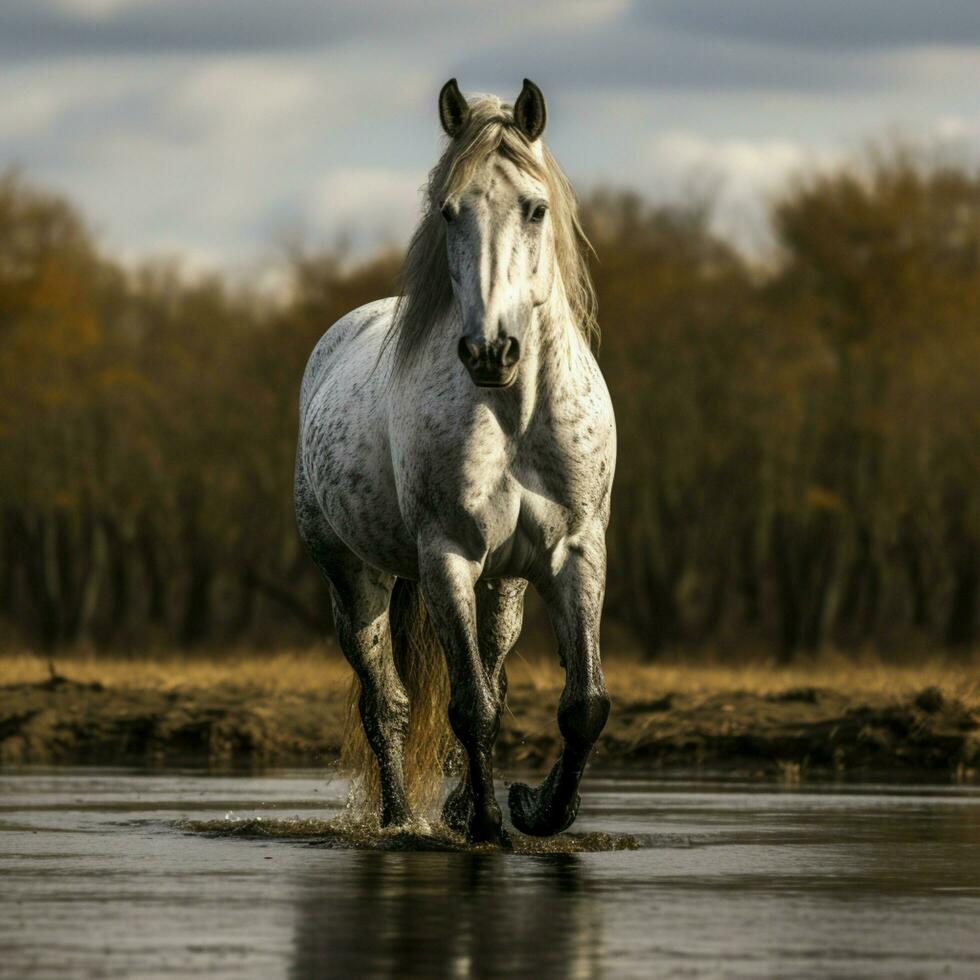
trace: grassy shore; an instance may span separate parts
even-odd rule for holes
[[[609,657],[603,666],[612,697],[630,700],[672,692],[695,696],[731,692],[776,695],[804,687],[826,688],[865,696],[903,698],[929,686],[980,711],[980,657],[960,658],[929,657],[895,664],[867,654],[856,659],[830,654],[786,666],[761,658],[736,665],[701,656],[690,659],[670,658],[648,664],[630,656]],[[230,650],[195,653],[158,653],[132,656],[78,651],[49,658],[28,652],[0,653],[0,686],[36,684],[49,680],[51,670],[76,683],[126,689],[170,691],[231,685],[271,693],[322,691],[327,694],[346,689],[351,671],[338,651],[325,647],[269,652]],[[556,659],[514,651],[506,664],[511,687],[525,687],[542,692],[561,690],[564,675]]]
[[[595,764],[713,768],[798,778],[815,771],[926,771],[970,780],[980,762],[980,666],[976,659],[930,659],[906,664],[828,656],[786,667],[759,659],[738,667],[701,658],[693,662],[671,660],[650,664],[622,656],[609,658],[605,668],[614,711],[595,755]],[[323,649],[264,653],[247,650],[195,655],[158,654],[150,658],[71,653],[47,661],[29,653],[0,654],[0,762],[7,764],[59,762],[203,762],[222,765],[327,764],[336,760],[342,736],[349,671],[335,650]],[[540,768],[554,758],[560,740],[554,713],[564,677],[555,661],[516,653],[507,662],[510,687],[497,754],[503,767]]]

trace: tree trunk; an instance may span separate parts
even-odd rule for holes
[[[795,534],[790,521],[784,514],[776,513],[773,518],[771,533],[779,623],[779,659],[783,664],[791,661],[797,649],[802,627],[802,617],[797,574],[793,555]]]
[[[184,646],[193,646],[205,640],[211,628],[212,608],[212,584],[214,575],[213,564],[208,545],[201,534],[199,525],[201,488],[193,484],[186,484],[180,492],[178,505],[182,516],[184,548],[188,571],[180,630],[180,643]]]
[[[246,568],[239,577],[238,582],[239,587],[237,608],[231,626],[231,635],[236,638],[242,637],[251,626],[254,616],[255,579],[251,568]]]
[[[106,624],[106,635],[109,640],[118,637],[125,627],[129,612],[130,603],[129,570],[127,560],[126,537],[116,521],[107,517],[104,521],[105,534],[108,542],[108,575],[110,587],[110,601]]]
[[[931,625],[929,595],[921,550],[912,519],[908,516],[903,520],[899,540],[899,547],[903,562],[912,605],[911,618],[913,627],[921,631],[927,631]]]
[[[196,549],[190,557],[189,570],[180,630],[180,643],[184,646],[194,646],[206,639],[211,627],[211,589],[213,577],[213,570],[209,557],[200,549]]]
[[[163,625],[166,620],[166,589],[165,580],[160,565],[156,531],[151,520],[147,515],[141,519],[138,535],[138,547],[144,582],[147,603],[146,614],[150,624]]]
[[[86,536],[85,563],[77,596],[73,609],[71,642],[77,642],[89,634],[97,609],[105,574],[107,555],[106,538],[101,522],[87,517],[88,526]]]
[[[972,648],[977,638],[977,600],[980,587],[980,543],[965,530],[955,541],[951,541],[951,548],[953,564],[953,591],[945,631],[946,646],[957,649],[968,650]]]

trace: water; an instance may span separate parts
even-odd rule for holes
[[[310,840],[218,838],[188,831],[181,820],[321,818],[339,814],[346,787],[317,772],[285,772],[261,776],[212,776],[194,772],[144,774],[118,770],[67,769],[0,772],[0,974],[4,977],[302,977],[635,976],[916,977],[980,975],[980,789],[955,787],[833,786],[794,788],[733,782],[605,776],[591,777],[576,830],[636,836],[640,849],[539,855],[361,850],[311,845]]]

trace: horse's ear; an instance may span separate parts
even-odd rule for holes
[[[439,95],[439,113],[441,125],[449,137],[454,138],[460,134],[465,127],[469,118],[470,110],[467,101],[459,89],[456,78],[452,78],[444,84]]]
[[[521,92],[514,104],[514,118],[518,127],[531,142],[537,140],[543,132],[546,124],[547,114],[544,97],[540,89],[529,79],[525,78]]]

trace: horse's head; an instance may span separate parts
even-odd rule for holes
[[[558,330],[574,328],[590,343],[598,338],[594,295],[588,265],[589,244],[579,221],[573,189],[541,138],[546,119],[545,102],[539,89],[527,80],[513,107],[494,96],[475,96],[467,102],[453,79],[444,86],[439,97],[439,118],[450,140],[430,174],[423,216],[408,248],[401,279],[402,288],[387,340],[394,343],[394,371],[401,376],[437,344],[450,343],[476,385],[503,388],[517,380],[521,361],[536,345],[536,324],[546,321]],[[539,307],[548,311],[546,318],[535,314]],[[448,337],[442,328],[451,324]]]
[[[535,308],[546,302],[551,292],[555,265],[555,245],[550,216],[549,187],[541,178],[542,166],[535,174],[506,152],[506,141],[499,150],[482,157],[465,181],[441,202],[450,277],[462,324],[457,352],[475,384],[482,387],[508,387],[517,377],[525,336]],[[538,87],[527,79],[514,105],[512,121],[505,107],[505,126],[515,129],[524,149],[539,161],[544,153],[540,140],[546,121],[545,101]],[[471,109],[453,78],[442,89],[439,100],[440,121],[451,139],[466,139]]]

